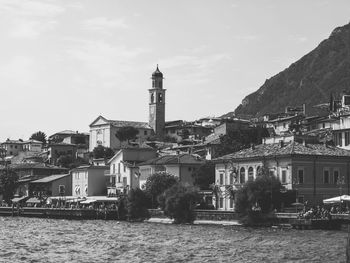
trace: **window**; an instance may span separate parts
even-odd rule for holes
[[[229,201],[230,203],[230,208],[233,208],[234,201],[235,200],[231,197]]]
[[[287,170],[282,170],[281,181],[282,184],[286,184],[287,182]]]
[[[115,164],[113,164],[112,168],[112,172],[114,175],[115,171]]]
[[[188,171],[191,171],[191,167],[188,167]]]
[[[145,130],[144,133],[144,135],[147,135],[147,130]]]
[[[298,172],[298,182],[299,184],[303,184],[304,182],[304,170],[303,169],[299,169]]]
[[[333,178],[334,184],[338,184],[339,180],[339,171],[338,170],[334,170],[333,173]]]
[[[248,180],[254,180],[254,174],[253,167],[249,167],[248,170]]]
[[[350,143],[350,133],[349,132],[345,132],[345,146],[348,146]]]
[[[259,165],[256,170],[256,176],[260,176],[261,174],[261,170],[260,172],[261,168]]]
[[[230,184],[231,186],[234,182],[234,174],[235,173],[231,172],[229,177],[230,179]]]
[[[337,144],[340,146],[342,146],[342,133],[339,133],[338,136],[338,140]]]
[[[118,163],[118,172],[120,175],[120,169],[121,171],[120,164],[120,163]]]
[[[329,177],[329,170],[327,169],[326,168],[323,172],[324,177],[323,175],[324,183],[325,184],[329,184],[329,180],[330,182]]]
[[[118,175],[118,183],[122,182],[121,181],[121,177],[122,176]]]
[[[123,163],[123,169],[125,173],[126,171],[126,165],[127,164]]]
[[[245,183],[245,170],[243,166],[240,170],[240,183],[243,184]]]
[[[269,176],[273,177],[274,175],[275,177],[275,169],[269,169]]]
[[[222,185],[224,184],[223,179],[223,175],[224,177],[223,173],[220,173],[220,177],[219,181],[220,179],[219,184]]]
[[[224,201],[223,197],[220,197],[219,200],[219,208],[223,208],[223,205]]]

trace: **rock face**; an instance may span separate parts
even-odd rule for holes
[[[301,105],[305,103],[307,116],[314,114],[318,111],[313,106],[321,103],[325,103],[329,102],[331,92],[336,99],[344,91],[350,91],[350,24],[334,29],[329,38],[321,42],[318,47],[284,70],[266,81],[257,91],[244,98],[242,102],[235,110],[235,115],[245,115],[260,116],[266,113],[271,113],[284,112],[285,106],[294,106]]]

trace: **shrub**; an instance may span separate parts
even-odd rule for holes
[[[241,189],[237,191],[235,203],[236,212],[240,215],[241,222],[247,224],[256,224],[263,223],[270,212],[274,209],[280,207],[281,203],[281,195],[280,190],[282,186],[280,182],[276,177],[272,176],[264,175],[260,175],[257,179],[253,181],[249,180]]]
[[[143,191],[138,188],[136,189],[131,189],[129,192],[127,199],[127,214],[128,220],[137,220],[142,219],[149,218],[149,214],[147,209],[148,203],[148,199],[146,195]]]
[[[150,197],[151,201],[151,204],[152,208],[157,208],[159,204],[158,205],[157,199],[159,195],[160,195],[166,190],[178,182],[178,179],[174,176],[165,172],[158,172],[154,174],[153,174],[149,177],[148,177],[144,186],[144,190],[146,194]]]
[[[174,223],[192,223],[195,219],[195,215],[194,211],[198,198],[198,194],[196,190],[192,187],[186,187],[178,183],[174,185],[163,193],[163,194],[159,196],[159,202],[162,209],[165,215],[169,217],[174,219]]]

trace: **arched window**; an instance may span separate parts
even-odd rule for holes
[[[243,184],[245,183],[245,170],[243,166],[240,170],[240,183]]]
[[[159,93],[158,96],[158,101],[160,104],[163,100],[163,96],[162,93]]]
[[[248,180],[254,180],[254,172],[253,167],[249,167],[248,170]]]
[[[256,176],[260,176],[261,174],[261,168],[259,165],[256,169]]]

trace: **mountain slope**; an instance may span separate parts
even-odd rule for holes
[[[343,90],[350,90],[350,24],[334,29],[329,38],[321,42],[318,47],[284,70],[266,81],[257,91],[245,97],[240,105],[235,110],[235,115],[247,115],[260,116],[266,113],[271,113],[284,112],[285,107],[306,104],[306,111],[308,115],[314,114],[318,111],[312,106],[322,103],[329,102],[331,91],[337,98]]]

